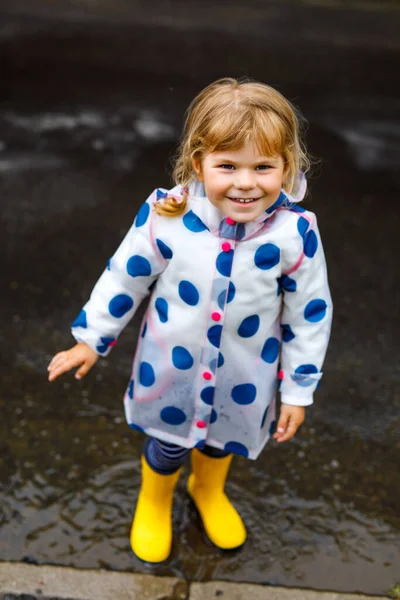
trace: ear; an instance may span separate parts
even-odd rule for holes
[[[198,179],[201,183],[203,180],[201,164],[201,161],[198,159],[194,158],[193,160],[192,158],[192,164],[194,172],[195,172]]]

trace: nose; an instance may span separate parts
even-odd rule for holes
[[[235,182],[235,187],[239,189],[245,190],[249,190],[255,188],[255,176],[253,171],[249,169],[237,169],[236,173]]]

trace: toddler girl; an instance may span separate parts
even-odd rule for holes
[[[206,87],[190,104],[174,172],[175,187],[170,190],[156,189],[141,207],[134,222],[94,288],[90,298],[71,327],[77,343],[72,349],[57,354],[48,366],[50,382],[72,367],[79,367],[75,378],[83,378],[101,355],[106,356],[144,298],[151,292],[134,360],[132,375],[123,401],[129,426],[147,434],[142,460],[142,482],[131,533],[132,550],[142,560],[156,563],[167,559],[171,550],[173,494],[183,463],[191,450],[192,468],[187,489],[200,514],[208,537],[218,548],[231,549],[241,546],[247,537],[243,522],[223,491],[233,453],[255,460],[271,436],[281,443],[291,439],[304,419],[305,407],[313,403],[313,393],[322,375],[321,368],[329,339],[332,309],[324,255],[314,214],[298,206],[307,191],[303,172],[309,165],[300,139],[298,119],[291,104],[277,91],[262,83],[224,78]],[[281,404],[279,419],[275,430],[276,380],[280,380]]]

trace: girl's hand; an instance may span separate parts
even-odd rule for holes
[[[294,406],[282,403],[280,415],[276,430],[273,436],[279,443],[290,440],[295,434],[298,428],[303,422],[305,419],[305,407],[301,406]]]
[[[48,370],[49,374],[48,379],[50,382],[55,380],[59,376],[65,372],[75,367],[80,367],[75,375],[75,379],[80,379],[86,375],[99,358],[98,354],[90,348],[87,344],[80,342],[70,349],[56,354],[52,359],[48,366]]]

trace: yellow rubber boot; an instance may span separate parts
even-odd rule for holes
[[[131,547],[136,556],[143,561],[154,563],[158,563],[167,559],[170,555],[172,543],[172,511],[174,491],[182,469],[170,475],[161,475],[152,470],[142,455],[142,482],[135,513],[130,536]]]
[[[189,478],[187,488],[190,496],[194,502],[200,514],[206,533],[213,544],[222,549],[227,550],[239,547],[245,542],[247,535],[242,519],[225,494],[224,489],[226,479],[232,459],[232,454],[222,458],[212,458],[195,449],[191,452],[192,468],[192,473]]]

